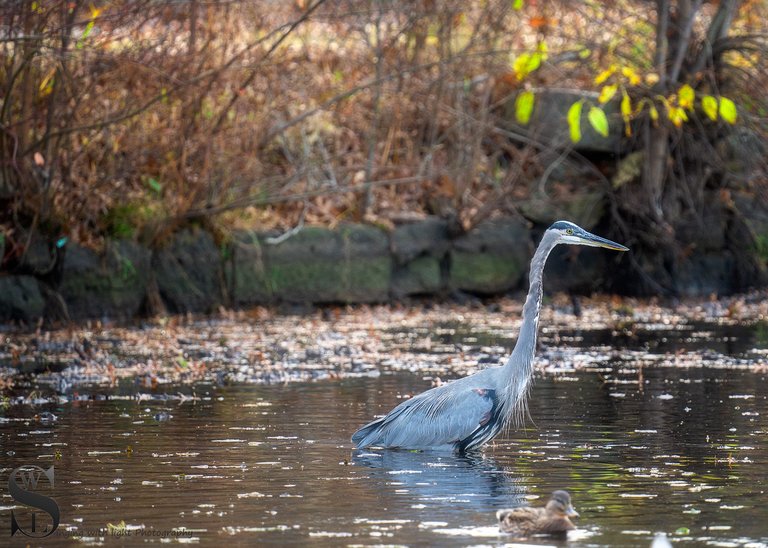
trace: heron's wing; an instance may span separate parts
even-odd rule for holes
[[[359,448],[377,444],[386,447],[419,448],[433,448],[451,446],[464,450],[487,441],[486,436],[490,433],[494,434],[498,431],[499,407],[496,391],[488,388],[480,388],[475,384],[461,380],[434,388],[400,404],[384,417],[368,424],[353,435],[352,440]]]

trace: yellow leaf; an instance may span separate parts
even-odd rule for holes
[[[718,102],[716,98],[710,95],[704,95],[701,100],[702,109],[707,117],[711,119],[712,121],[716,121],[718,116]]]
[[[569,127],[571,142],[578,143],[581,139],[580,123],[582,107],[582,102],[579,101],[572,104],[567,113],[567,120]]]
[[[537,50],[541,55],[541,60],[545,60],[547,59],[548,47],[545,41],[542,41],[537,44]]]
[[[624,91],[621,103],[620,108],[622,116],[625,120],[629,119],[632,113],[631,100],[628,94]]]
[[[651,119],[654,123],[658,121],[659,115],[658,111],[655,105],[651,104],[650,103],[649,110],[649,115]]]
[[[688,119],[684,109],[680,107],[669,106],[668,109],[668,117],[671,122],[677,127],[681,127],[684,121],[688,121]]]
[[[604,111],[600,107],[592,106],[588,113],[588,119],[595,131],[604,137],[607,137],[609,132],[608,121]]]
[[[535,98],[533,92],[529,91],[523,91],[516,97],[515,104],[515,117],[518,123],[526,126],[530,120],[534,105]]]
[[[602,87],[598,100],[599,104],[604,104],[611,100],[616,93],[618,88],[618,84],[607,85]]]
[[[605,82],[610,76],[614,74],[617,68],[616,65],[611,65],[609,68],[603,71],[595,77],[595,84],[599,85]]]
[[[586,59],[590,57],[591,55],[591,50],[587,48],[584,48],[578,52],[580,53],[578,54],[581,59]]]
[[[678,102],[681,108],[687,109],[691,111],[693,110],[694,103],[695,97],[695,93],[692,87],[688,84],[684,84],[678,91]]]
[[[735,124],[737,119],[737,110],[735,104],[732,100],[725,97],[720,97],[719,104],[719,111],[720,117],[728,123]]]
[[[624,66],[621,70],[623,76],[629,80],[630,85],[636,85],[640,83],[641,79],[637,73],[632,68]]]

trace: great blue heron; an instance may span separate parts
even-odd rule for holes
[[[520,423],[525,413],[536,343],[538,321],[542,297],[542,275],[546,261],[552,249],[559,244],[573,244],[627,251],[627,247],[590,233],[571,222],[557,220],[544,234],[531,262],[529,281],[530,287],[523,309],[520,332],[515,346],[505,365],[485,369],[471,375],[431,389],[401,403],[386,415],[367,424],[354,433],[351,440],[359,448],[373,446],[414,449],[452,449],[458,452],[464,452],[481,446],[495,437],[504,427],[515,422]]]

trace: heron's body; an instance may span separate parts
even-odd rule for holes
[[[524,507],[500,510],[496,514],[501,530],[518,537],[526,537],[537,534],[562,534],[576,527],[569,518],[579,516],[570,503],[570,495],[565,491],[555,491],[545,508]]]
[[[559,243],[568,243],[606,247],[619,250],[627,250],[623,246],[593,235],[568,222],[559,221],[546,231],[531,262],[529,291],[523,310],[523,321],[516,345],[505,365],[486,369],[444,385],[429,390],[401,403],[385,416],[362,427],[351,438],[357,447],[379,446],[389,448],[428,449],[451,449],[462,452],[479,447],[492,439],[510,423],[521,420],[526,408],[526,398],[531,377],[542,292],[542,278],[544,266],[551,250]]]

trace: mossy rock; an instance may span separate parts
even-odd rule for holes
[[[58,290],[67,307],[70,318],[74,319],[93,318],[108,318],[113,319],[133,317],[139,312],[146,292],[150,269],[150,254],[149,250],[133,242],[125,240],[108,241],[102,255],[75,244],[68,245],[65,251],[61,283]]]
[[[211,234],[204,230],[197,228],[180,231],[174,236],[167,246],[156,251],[151,264],[160,295],[170,312],[178,313],[195,312],[209,312],[214,310],[223,302],[222,287],[222,262],[221,251],[216,245]]]
[[[396,267],[392,281],[392,291],[393,295],[400,297],[423,294],[432,294],[440,291],[443,285],[440,262],[437,258],[427,255],[416,258],[406,264]]]
[[[348,303],[385,301],[389,295],[392,266],[388,236],[381,230],[370,226],[349,224],[335,231],[316,227],[305,227],[295,235],[279,244],[264,246],[267,269],[267,277],[273,296],[278,299],[290,302],[341,302]]]
[[[234,306],[246,306],[270,303],[273,297],[264,255],[264,238],[250,231],[243,231],[235,233],[228,247],[229,254],[224,263],[224,275],[230,300]]]
[[[514,219],[500,219],[483,223],[465,235],[456,240],[450,253],[450,263],[449,286],[453,289],[483,294],[493,294],[508,291],[517,287],[523,279],[528,262],[532,254],[531,242],[527,228],[520,222]]]

